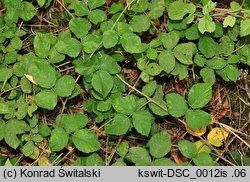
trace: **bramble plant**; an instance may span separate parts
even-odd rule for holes
[[[3,155],[0,149],[0,165],[25,165],[29,162],[33,165],[82,165],[111,165],[115,166],[136,165],[154,166],[175,165],[239,165],[235,152],[228,151],[228,137],[235,136],[249,149],[249,142],[242,138],[248,135],[233,129],[228,122],[220,121],[209,108],[210,104],[215,98],[217,85],[224,81],[226,85],[237,81],[240,76],[240,68],[250,68],[250,5],[248,1],[233,2],[227,7],[223,8],[211,0],[196,0],[192,1],[176,0],[129,0],[116,2],[109,0],[67,0],[63,1],[41,0],[28,1],[24,0],[3,0],[0,12],[0,136],[1,146],[10,151],[14,149],[19,156]],[[240,164],[249,165],[249,152],[244,155]],[[226,151],[232,157],[223,157]],[[54,7],[56,3],[59,7],[56,13]],[[224,152],[223,145],[227,145]],[[73,159],[67,160],[70,155]]]

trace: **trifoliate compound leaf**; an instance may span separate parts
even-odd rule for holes
[[[129,153],[126,155],[126,159],[132,162],[137,166],[149,166],[151,163],[151,158],[149,154],[147,149],[140,147],[132,147],[129,149]]]
[[[173,52],[175,57],[183,64],[188,65],[193,64],[193,56],[197,51],[196,45],[194,43],[188,42],[190,43],[183,43],[179,44],[174,48]]]
[[[215,164],[215,163],[212,158],[209,154],[205,152],[203,152],[199,153],[194,159],[193,157],[193,160],[195,164],[195,165],[200,166],[214,166]]]
[[[48,89],[53,87],[55,85],[56,81],[56,72],[54,68],[48,63],[44,60],[42,58],[42,60],[31,62],[29,66],[28,67],[28,74],[33,77],[32,78],[36,84],[37,84],[41,87],[46,88]]]
[[[103,70],[100,70],[95,73],[94,74],[92,78],[92,85],[95,90],[104,98],[107,97],[111,90],[112,90],[114,82],[113,79],[110,74]]]
[[[178,147],[182,155],[188,158],[193,158],[197,155],[197,151],[196,146],[195,144],[189,141],[185,140],[182,140],[178,142]]]
[[[50,139],[49,147],[51,150],[52,151],[61,151],[68,143],[69,136],[67,132],[62,128],[56,128],[52,131]]]
[[[89,153],[94,152],[100,149],[100,145],[97,137],[96,134],[87,129],[82,129],[77,131],[76,131],[72,137],[72,141],[77,149],[85,153]]]
[[[150,20],[146,15],[142,14],[140,15],[134,15],[130,21],[129,24],[133,32],[138,32],[138,33],[147,31],[149,28],[151,24]]]
[[[177,44],[180,38],[178,34],[175,32],[171,32],[169,33],[161,33],[160,35],[160,39],[163,45],[166,49],[173,49]]]
[[[203,107],[211,100],[212,96],[212,88],[211,84],[207,83],[197,83],[192,86],[188,94],[188,103],[191,107],[195,109]]]
[[[171,160],[167,158],[158,158],[160,159],[156,159],[152,162],[151,166],[176,166],[176,164]]]
[[[185,115],[188,109],[186,101],[182,96],[176,93],[170,93],[166,95],[166,97],[167,107],[170,114],[171,115],[174,117],[180,117]]]
[[[154,157],[156,158],[160,158],[164,156],[169,153],[172,145],[171,142],[170,138],[167,132],[168,131],[163,130],[153,135],[149,141],[148,145],[149,145],[150,154]]]
[[[125,50],[126,52],[134,54],[132,53],[140,53],[141,51],[141,41],[140,37],[135,34],[131,33],[124,33],[121,38],[120,41],[122,46]]]
[[[60,124],[59,126],[64,128],[67,133],[70,133],[75,132],[83,128],[87,125],[88,121],[88,117],[85,115],[80,113],[76,113],[74,114],[63,114],[61,119]],[[60,119],[60,116],[58,116],[59,118],[57,119]],[[57,124],[59,121],[56,122],[56,123]]]
[[[145,72],[150,75],[152,76],[156,76],[160,74],[162,70],[162,68],[159,64],[155,63],[149,63],[146,67],[146,68]]]
[[[58,80],[57,81],[55,85],[54,90],[57,96],[66,97],[70,96],[75,88],[75,80],[72,76],[68,75],[66,75],[62,77]]]
[[[225,129],[219,127],[215,127],[217,128],[214,128],[208,133],[207,138],[208,142],[214,146],[218,147],[222,146],[223,142],[224,141],[225,141],[229,134]]]
[[[201,52],[202,53],[204,54],[206,58],[210,58],[214,56],[216,52],[217,48],[217,46],[216,42],[213,40],[214,39],[208,36],[203,36],[205,37],[201,37],[199,40],[199,45],[198,47]]]
[[[18,10],[17,9],[14,11],[19,11],[17,12],[19,13],[19,17],[25,21],[28,21],[32,19],[36,12],[36,8],[32,5],[32,3],[24,1],[23,3],[22,1],[21,7],[18,7]]]
[[[192,130],[196,130],[194,129],[205,127],[209,125],[211,123],[212,119],[210,115],[204,111],[200,110],[189,110],[188,112],[187,110],[186,116],[185,114],[187,125],[188,123],[188,127]]]
[[[4,120],[0,120],[0,141],[4,138],[5,124]]]
[[[81,43],[77,40],[73,38],[62,38],[56,43],[55,47],[58,52],[63,54],[67,54],[69,56],[74,58],[78,56],[81,51],[81,47],[82,47]]]
[[[2,82],[6,81],[12,76],[13,70],[9,68],[2,66],[0,68],[0,82]]]
[[[129,129],[131,125],[131,121],[130,121],[129,117],[125,116],[127,115],[120,114],[116,114],[111,122],[106,125],[105,126],[105,131],[107,134],[114,135],[122,135],[126,134]]]
[[[34,98],[36,102],[37,106],[38,106],[45,109],[52,110],[54,109],[57,104],[57,96],[54,91],[50,90],[42,90],[42,91],[35,95]]]
[[[152,0],[149,5],[149,13],[148,15],[150,19],[156,19],[162,16],[165,9],[165,4],[164,0]],[[142,2],[138,3],[139,4]]]
[[[204,34],[206,32],[211,33],[215,31],[215,23],[213,21],[212,17],[207,14],[203,16],[198,24],[198,28],[201,33]]]
[[[247,20],[241,20],[240,27],[240,35],[241,37],[246,36],[250,34],[250,19],[245,19]]]
[[[206,67],[200,70],[200,74],[202,78],[205,83],[208,83],[212,85],[215,83],[215,74],[214,70],[208,67]]]
[[[21,148],[22,155],[23,153],[26,157],[32,155],[34,151],[34,145],[33,141],[28,141],[28,142],[24,144]]]
[[[106,1],[104,0],[88,0],[87,3],[90,9],[94,9],[99,7],[105,4]]]
[[[84,38],[84,36],[86,36],[88,32],[91,28],[91,24],[88,20],[80,18],[74,18],[76,19],[71,19],[69,23],[69,27],[72,32],[79,38]]]
[[[114,47],[118,42],[119,37],[117,33],[115,32],[117,31],[112,30],[108,30],[104,32],[103,35],[103,43],[104,47],[108,49]]]
[[[112,105],[116,111],[117,112],[122,114],[129,115],[134,112],[137,108],[136,107],[136,102],[134,97],[130,95],[129,95],[125,97],[119,96],[117,97],[112,100]]]
[[[106,20],[107,18],[107,16],[105,12],[101,10],[97,9],[90,11],[90,13],[88,15],[89,20],[94,24],[97,24],[102,22]]]
[[[168,9],[168,14],[170,18],[170,19],[175,20],[182,20],[185,15],[188,14],[194,13],[196,9],[195,5],[191,3],[188,4],[183,2],[182,0],[177,0],[170,4],[170,5]]]
[[[145,110],[139,110],[132,114],[132,121],[135,128],[137,132],[145,136],[148,136],[151,129],[151,127],[153,122],[153,118],[150,112]]]
[[[36,37],[35,35],[34,44],[34,48],[36,55],[37,55],[41,58],[46,58],[49,54],[51,46],[51,38],[54,37],[50,34],[47,34],[37,33]]]
[[[12,120],[8,120],[5,125],[4,139],[7,144],[12,148],[15,149],[20,145],[21,141],[17,136],[19,134],[25,133],[25,131],[29,131],[30,129],[30,127],[25,121],[13,119]]]
[[[201,136],[205,134],[206,133],[207,127],[198,128],[194,130],[189,129],[191,128],[186,127],[186,131],[193,136]]]

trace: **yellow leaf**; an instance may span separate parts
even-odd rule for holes
[[[39,157],[38,164],[40,166],[52,166],[52,165],[48,158],[44,156],[43,155],[40,159]]]
[[[206,129],[206,127],[200,128],[193,130],[191,130],[191,129],[187,127],[186,130],[187,132],[193,136],[198,136],[196,135],[200,136],[204,135],[206,132],[207,127]],[[198,134],[195,134],[196,133]]]
[[[33,153],[29,156],[30,158],[35,160],[36,159],[38,158],[40,153],[39,149],[35,146],[34,149]]]
[[[228,132],[222,128],[218,127],[214,128],[209,132],[209,134],[207,136],[207,138],[208,142],[214,146],[219,147],[222,145],[223,140],[225,140],[227,138],[228,134]]]

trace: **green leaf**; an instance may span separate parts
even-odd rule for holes
[[[167,132],[168,131],[163,130],[157,133],[152,136],[148,143],[151,155],[156,158],[160,158],[164,156],[169,153],[172,145],[171,142],[170,138]]]
[[[180,95],[176,93],[170,93],[166,95],[166,100],[168,109],[170,114],[174,117],[180,117],[185,115],[188,109],[186,102],[186,100]]]
[[[145,72],[150,75],[152,76],[156,76],[160,74],[162,70],[162,68],[159,64],[155,63],[149,63],[146,67],[146,68]]]
[[[123,5],[121,3],[117,2],[118,3],[114,2],[113,2],[110,7],[109,9],[109,13],[111,14],[115,14],[122,11],[123,9]]]
[[[153,122],[153,118],[149,111],[143,110],[139,110],[132,114],[132,121],[134,126],[138,133],[139,133],[145,136],[148,136],[151,129],[152,124]]]
[[[158,55],[157,51],[155,49],[149,48],[146,53],[148,58],[154,60],[156,60]]]
[[[52,35],[51,34],[47,34],[37,33],[36,37],[35,35],[34,43],[34,47],[36,55],[37,55],[41,58],[46,58],[49,54],[51,46],[51,39]]]
[[[75,88],[75,80],[72,76],[68,75],[66,75],[62,77],[58,80],[57,81],[55,85],[54,90],[57,96],[66,97],[70,96]]]
[[[217,3],[218,2],[213,2],[210,0],[208,0],[208,1],[204,6],[202,9],[202,13],[204,14],[208,14],[214,10],[215,10]]]
[[[33,78],[36,83],[40,86],[47,89],[51,88],[55,85],[56,81],[56,72],[54,68],[48,63],[44,60],[42,58],[42,60],[31,62],[29,66],[28,64],[28,74],[30,74]]]
[[[85,16],[89,14],[89,10],[87,4],[86,5],[85,1],[81,1],[77,0],[78,1],[73,2],[73,7],[75,11],[75,14],[80,17]]]
[[[193,158],[194,163],[198,166],[214,166],[215,164],[215,163],[209,154],[205,152],[203,152],[199,153],[195,158]]]
[[[142,92],[149,97],[151,97],[154,93],[156,89],[156,87],[157,85],[155,80],[151,81],[145,85],[142,89]]]
[[[204,34],[206,32],[211,33],[215,31],[215,23],[214,23],[212,18],[208,15],[207,14],[203,16],[198,24],[198,28],[201,33]]]
[[[162,16],[165,9],[165,4],[164,0],[153,0],[150,2],[149,9],[149,13],[148,15],[150,19],[156,19]],[[139,4],[142,2],[138,3]]]
[[[140,147],[132,147],[129,149],[129,153],[126,155],[126,159],[127,159],[132,162],[135,163],[136,166],[149,166],[151,163],[151,158],[148,152],[149,151],[144,148]]]
[[[187,123],[190,129],[194,130],[198,128],[201,128],[207,126],[211,123],[211,119],[212,120],[210,115],[204,111],[200,110],[189,110],[188,112],[187,110],[186,117],[185,115]]]
[[[91,29],[91,24],[88,20],[80,18],[74,18],[76,19],[71,19],[69,23],[69,27],[72,32],[79,38],[80,38],[80,39],[85,37],[90,29]]]
[[[107,97],[113,87],[114,82],[113,79],[110,74],[103,70],[100,70],[96,72],[93,76],[92,81],[92,85],[95,90],[104,98]]]
[[[247,20],[241,20],[240,25],[240,35],[241,37],[246,36],[250,34],[250,19],[245,19]]]
[[[102,159],[97,153],[94,153],[92,154],[86,158],[86,166],[104,166],[104,161]]]
[[[46,1],[47,0],[36,0],[39,6],[42,7],[45,5]]]
[[[166,49],[172,49],[178,44],[179,40],[180,39],[179,34],[178,34],[175,32],[171,32],[169,33],[161,33],[160,35],[160,39],[163,45]]]
[[[19,13],[19,17],[23,19],[24,21],[28,21],[31,20],[36,13],[36,8],[31,4],[33,3],[28,2],[24,1],[26,2],[22,2],[21,7],[20,6],[18,11]]]
[[[216,42],[213,40],[214,39],[208,36],[203,36],[205,37],[201,37],[199,40],[199,47],[198,47],[201,52],[202,53],[204,54],[206,58],[210,58],[214,56],[216,52],[217,48],[217,46]]]
[[[0,141],[4,138],[5,124],[6,123],[2,120],[0,120]]]
[[[194,158],[197,154],[196,144],[195,146],[195,144],[189,141],[185,140],[182,140],[178,142],[178,147],[182,155],[186,157],[192,159],[190,158]]]
[[[22,77],[20,81],[21,88],[24,93],[31,93],[32,91],[32,86],[30,82],[26,77]]]
[[[19,138],[17,136],[18,134],[22,134],[26,131],[30,130],[29,124],[28,126],[25,121],[13,119],[7,122],[5,126],[4,139],[7,144],[12,148],[15,149],[19,146],[21,142]]]
[[[240,76],[239,69],[234,65],[228,65],[225,67],[225,71],[227,76],[230,81],[232,81],[236,82],[238,80],[239,74]]]
[[[182,20],[185,15],[188,14],[194,13],[196,9],[195,5],[191,3],[188,4],[183,2],[182,0],[177,0],[170,4],[169,8],[168,9],[168,14],[170,19],[175,20]]]
[[[47,124],[43,123],[39,125],[39,133],[42,137],[46,137],[50,135],[51,134],[51,130],[49,126]]]
[[[23,145],[25,146],[22,146],[21,151],[26,157],[31,155],[32,153],[33,155],[34,147],[34,143],[32,141],[28,141],[28,142]]]
[[[183,43],[179,44],[174,48],[173,52],[175,57],[182,63],[186,65],[194,64],[193,63],[193,59],[192,59],[194,54],[195,54],[197,50],[196,51],[196,47],[194,43],[188,42],[190,43]]]
[[[52,110],[54,109],[57,104],[57,97],[55,93],[53,92],[55,91],[49,90],[42,90],[42,91],[35,95],[34,99],[35,99],[37,106],[38,106],[45,109]]]
[[[107,18],[107,16],[105,12],[101,10],[97,9],[90,11],[90,13],[88,15],[89,20],[93,23],[96,24],[100,23],[106,20]]]
[[[160,159],[156,159],[152,162],[151,166],[175,166],[176,164],[171,160],[167,158],[158,158]]]
[[[206,67],[200,70],[200,74],[202,78],[205,83],[208,83],[212,85],[215,83],[215,78],[216,80],[215,75],[215,73],[213,69]]]
[[[125,97],[119,96],[117,97],[112,100],[112,105],[116,111],[117,112],[122,114],[129,115],[135,111],[136,111],[137,107],[136,109],[136,103],[135,98],[131,95],[129,95]]]
[[[103,54],[98,58],[100,62],[97,67],[100,69],[102,69],[106,71],[111,74],[116,74],[120,72],[121,68],[117,63],[117,60],[113,57],[109,55],[105,54]]]
[[[229,36],[224,36],[218,41],[222,42],[220,43],[217,51],[219,54],[224,54],[226,56],[230,56],[234,50],[235,48],[235,44],[231,39]]]
[[[107,100],[98,102],[97,106],[97,110],[103,112],[109,111],[111,108],[111,99],[110,98],[108,99]]]
[[[212,96],[212,89],[211,84],[207,83],[197,83],[192,86],[188,94],[188,103],[191,107],[195,109],[203,107],[211,100]]]
[[[200,34],[198,29],[198,25],[197,24],[193,24],[190,28],[186,29],[185,34],[186,38],[189,40],[196,40],[200,38]]]
[[[176,61],[174,56],[172,52],[168,50],[165,50],[161,51],[161,52],[158,57],[159,61],[159,64],[163,69],[166,73],[170,73],[175,67],[175,65]]]
[[[108,30],[104,32],[103,35],[103,44],[106,49],[108,49],[114,47],[118,42],[119,37],[117,33],[115,32],[117,31],[112,30]]]
[[[130,120],[126,115],[120,114],[116,114],[113,119],[113,121],[112,121],[106,125],[105,126],[105,131],[107,134],[114,135],[122,135],[126,134],[129,129],[131,125],[131,121]]]
[[[56,49],[59,53],[66,54],[69,56],[74,58],[78,56],[81,51],[81,47],[82,47],[81,43],[77,40],[73,38],[61,38],[57,43],[55,46]]]
[[[52,149],[50,150],[55,152],[57,151],[61,151],[68,143],[69,136],[63,128],[56,128],[52,131],[50,139],[49,148]]]
[[[49,57],[48,61],[53,64],[54,63],[58,63],[64,60],[65,59],[65,55],[60,53],[56,50],[55,46],[51,48],[49,53]]]
[[[84,129],[76,131],[72,137],[72,141],[78,150],[79,150],[85,153],[89,153],[94,152],[100,149],[100,145],[97,137],[94,133],[87,129]]]
[[[81,113],[76,113],[74,114],[63,114],[61,119],[60,124],[59,126],[64,128],[67,133],[70,133],[75,132],[83,128],[87,125],[88,121],[88,117],[85,115]],[[58,116],[59,118],[56,119],[60,119],[60,117],[61,116]],[[59,121],[56,122],[56,123],[57,124]]]
[[[106,1],[104,0],[88,0],[87,2],[90,9],[94,9],[99,7],[105,4]]]
[[[13,70],[9,68],[2,66],[0,68],[0,82],[6,81],[12,76]]]
[[[138,32],[138,33],[147,31],[149,28],[151,24],[150,20],[146,15],[140,14],[142,15],[134,15],[130,21],[129,24],[132,29],[133,32]]]
[[[118,146],[116,152],[120,157],[125,157],[129,150],[129,144],[126,142],[121,142]]]
[[[135,34],[131,33],[124,33],[121,37],[120,41],[123,48],[124,48],[126,52],[134,54],[132,53],[140,53],[141,51],[141,41],[140,37]]]
[[[234,26],[236,22],[236,18],[233,16],[229,15],[224,19],[223,23],[223,27],[226,28],[229,26],[232,27]]]

